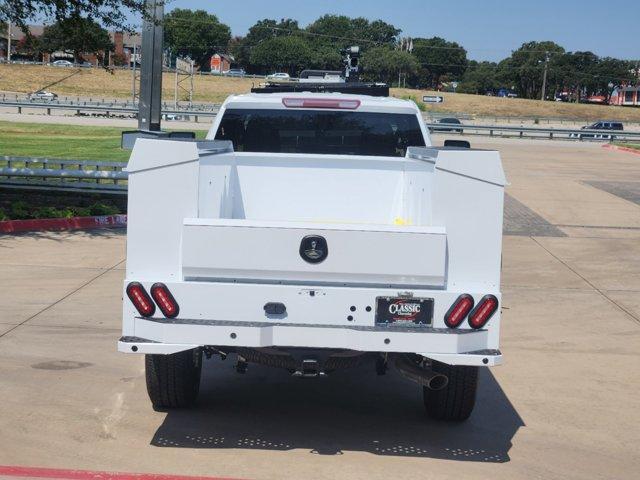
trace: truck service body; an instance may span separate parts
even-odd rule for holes
[[[284,368],[299,376],[318,376],[371,359],[379,374],[391,363],[407,377],[423,385],[427,409],[434,417],[460,420],[469,416],[474,403],[478,367],[501,364],[499,345],[500,313],[500,280],[504,175],[498,152],[434,147],[416,104],[393,98],[337,93],[288,92],[231,96],[222,106],[205,142],[138,139],[129,162],[129,194],[126,277],[123,288],[123,335],[117,347],[123,352],[147,354],[147,384],[154,406],[173,407],[191,404],[197,394],[202,354],[236,354],[241,373],[251,361]],[[167,370],[185,377],[183,385],[168,380]],[[459,405],[452,409],[444,404],[454,396]],[[470,393],[460,394],[462,382]]]

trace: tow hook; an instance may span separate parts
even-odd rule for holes
[[[327,375],[320,369],[319,361],[315,359],[303,359],[301,363],[301,367],[296,370],[291,376],[305,378],[309,378]]]

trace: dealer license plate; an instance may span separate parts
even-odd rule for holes
[[[392,297],[378,297],[376,300],[376,324],[385,324],[402,325],[429,326],[432,324],[434,300],[431,298],[414,298]]]

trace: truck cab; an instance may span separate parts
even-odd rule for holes
[[[225,100],[204,142],[138,139],[129,162],[129,213],[126,278],[123,287],[123,335],[118,344],[121,352],[146,354],[147,387],[154,407],[181,408],[196,402],[204,356],[233,357],[241,374],[252,362],[287,370],[296,377],[314,377],[368,363],[381,375],[390,367],[422,387],[426,411],[435,418],[464,421],[473,411],[479,368],[501,364],[499,345],[500,311],[500,276],[504,175],[498,152],[434,147],[415,103],[386,97],[325,92],[287,92],[234,95]]]

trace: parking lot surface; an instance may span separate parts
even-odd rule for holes
[[[261,479],[533,479],[634,479],[639,474],[640,372],[640,156],[604,150],[597,145],[562,142],[473,140],[475,147],[501,149],[508,178],[503,263],[503,366],[482,371],[477,407],[469,421],[460,425],[430,421],[424,414],[419,388],[394,374],[378,378],[373,367],[348,370],[323,379],[294,380],[284,372],[251,365],[246,375],[236,375],[232,361],[207,360],[199,403],[193,410],[154,412],[146,396],[142,357],[115,353],[120,326],[121,287],[124,276],[125,238],[123,232],[106,230],[78,233],[43,233],[0,238],[0,465]]]

